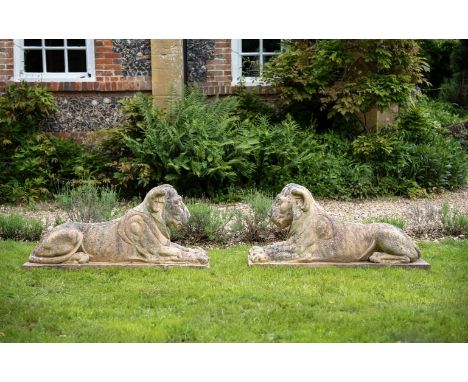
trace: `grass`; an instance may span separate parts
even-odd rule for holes
[[[380,269],[304,268],[248,268],[246,264],[247,246],[210,250],[211,269],[114,269],[70,271],[51,269],[22,270],[19,266],[26,261],[34,243],[0,241],[0,342],[464,342],[468,341],[468,295],[467,291],[468,241],[445,240],[441,243],[420,242],[423,257],[433,265],[430,271],[389,268]]]

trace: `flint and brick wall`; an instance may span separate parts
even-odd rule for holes
[[[135,92],[152,93],[152,83],[159,83],[152,80],[151,40],[133,39],[94,39],[96,82],[46,82],[40,83],[55,93],[59,106],[59,111],[44,124],[43,129],[47,131],[79,133],[92,130],[117,126],[123,119],[118,100],[132,96]],[[235,92],[236,86],[232,86],[231,39],[205,39],[203,40],[187,40],[187,82],[200,88],[206,95],[229,95]],[[0,94],[7,85],[13,83],[13,40],[0,40]],[[268,94],[272,89],[255,87],[260,94]],[[162,75],[153,69],[153,75]],[[175,70],[182,70],[178,66]]]
[[[232,54],[231,39],[215,39],[211,40],[187,40],[187,47],[188,83],[199,87],[206,95],[227,95],[234,94],[238,86],[232,84]],[[265,96],[274,94],[273,88],[266,86],[256,86],[251,88],[260,94]]]
[[[56,92],[90,92],[151,91],[150,69],[147,73],[141,72],[136,72],[137,75],[128,75],[128,73],[124,73],[125,69],[123,62],[126,58],[121,51],[119,42],[123,40],[98,39],[94,40],[95,50],[95,59],[96,81],[90,82],[42,82],[41,84],[51,91]],[[0,91],[4,89],[5,85],[13,81],[13,40],[0,40],[0,73]],[[146,59],[150,63],[149,52],[146,58],[143,54],[142,61]]]
[[[87,131],[118,126],[124,120],[117,101],[123,98],[130,97],[136,92],[150,92],[152,87],[151,82],[151,71],[150,40],[122,39],[123,40],[94,39],[96,81],[88,82],[40,82],[44,86],[55,93],[59,107],[58,111],[43,124],[42,129],[46,131],[73,133],[81,133]],[[0,40],[0,92],[4,90],[7,85],[13,83],[13,40]]]
[[[232,81],[231,64],[231,39],[217,39],[212,41],[214,41],[212,48],[212,58],[206,60],[206,77],[205,81],[196,83],[206,95],[221,95],[232,94],[233,90],[231,86]],[[201,41],[208,41],[210,40],[198,40]]]
[[[8,40],[4,39],[0,41],[0,93],[4,90],[7,84],[11,82],[13,77],[13,40]]]

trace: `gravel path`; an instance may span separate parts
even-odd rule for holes
[[[410,236],[421,239],[434,239],[443,237],[441,221],[438,211],[443,204],[447,203],[452,207],[464,212],[468,212],[468,188],[452,192],[447,192],[431,196],[425,199],[387,198],[364,200],[340,201],[325,199],[317,199],[318,203],[327,211],[334,216],[345,221],[364,222],[381,217],[398,217],[405,220],[405,230]],[[68,220],[67,214],[53,203],[39,203],[32,208],[21,206],[12,206],[0,205],[0,214],[14,213],[36,218],[41,220],[50,227],[55,225],[57,221],[64,222]],[[227,207],[246,209],[245,205],[237,204]]]

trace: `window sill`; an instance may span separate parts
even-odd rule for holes
[[[51,76],[23,76],[21,75],[14,78],[14,82],[19,82],[23,81],[30,82],[39,82],[37,83],[46,82],[96,82],[96,78],[93,74],[90,78],[86,75],[88,74],[84,74],[79,76],[71,76],[67,77],[59,76],[55,77]]]

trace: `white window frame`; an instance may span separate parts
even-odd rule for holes
[[[232,39],[231,42],[231,51],[232,49],[231,59],[232,85],[238,85],[242,83],[247,86],[251,86],[268,85],[268,82],[263,81],[261,77],[246,77],[242,75],[242,55],[252,55],[248,53],[242,54],[242,39]],[[262,46],[263,39],[260,39],[259,56],[263,55],[262,49],[263,45]],[[261,63],[260,71],[263,68]]]
[[[24,49],[28,49],[29,47],[24,48],[24,39],[14,39],[14,76],[13,80],[16,82],[22,81],[33,82],[94,82],[96,79],[94,45],[94,39],[86,39],[86,54],[87,72],[75,72],[71,73],[61,72],[50,73],[44,72],[39,73],[27,72],[24,71]],[[43,56],[43,60],[45,60],[45,49],[66,49],[66,40],[64,40],[65,48],[61,47],[44,47],[44,40],[42,46]]]

